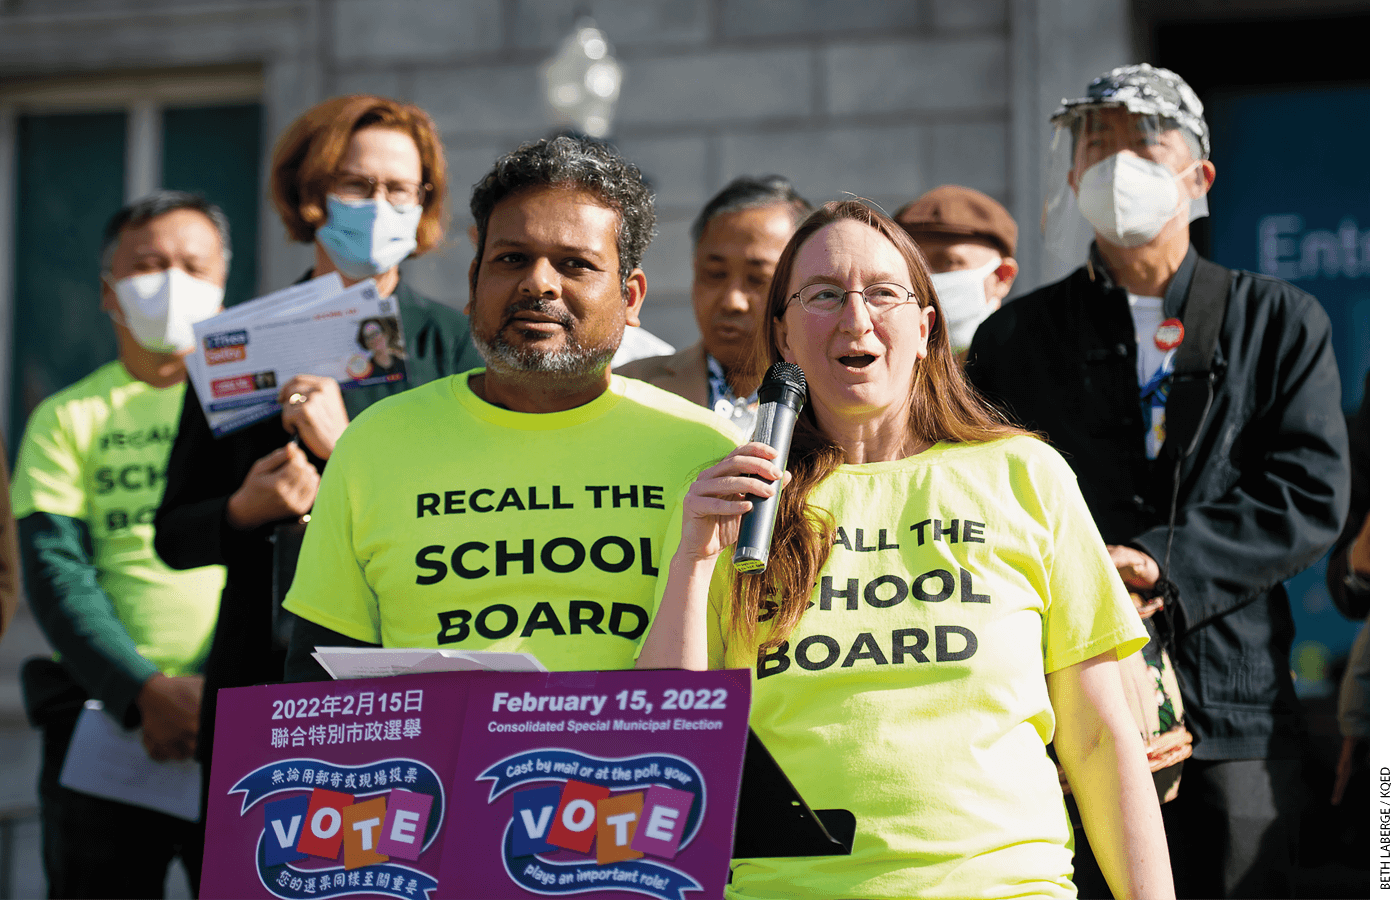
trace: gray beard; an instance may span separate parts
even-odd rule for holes
[[[563,350],[547,351],[511,345],[499,331],[488,341],[473,327],[472,332],[473,345],[491,370],[503,370],[523,374],[541,374],[571,376],[593,376],[603,371],[611,361],[621,343],[622,329],[606,344],[588,348],[583,347],[575,340],[571,327],[566,332],[567,343]]]

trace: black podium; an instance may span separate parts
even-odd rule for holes
[[[812,810],[800,795],[762,742],[750,727],[748,735],[740,787],[732,858],[850,855],[856,829],[855,815],[846,809]]]

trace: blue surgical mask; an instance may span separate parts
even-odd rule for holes
[[[340,273],[350,278],[358,280],[387,272],[395,267],[417,249],[417,231],[423,210],[421,205],[397,207],[381,199],[345,200],[329,195],[326,201],[328,219],[317,231],[315,236]]]

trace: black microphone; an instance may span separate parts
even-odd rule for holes
[[[807,392],[805,376],[798,365],[779,361],[769,368],[758,391],[759,406],[752,440],[769,445],[777,452],[776,463],[780,470],[785,470],[796,420],[805,403]],[[778,491],[771,497],[746,496],[753,504],[753,509],[742,517],[733,559],[735,569],[744,573],[762,573],[766,569],[781,489],[779,480]]]

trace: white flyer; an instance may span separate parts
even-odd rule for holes
[[[101,701],[88,700],[78,719],[60,775],[60,784],[72,790],[151,809],[193,822],[199,820],[201,787],[200,766],[194,759],[160,762],[151,759],[142,746],[140,729],[124,730],[104,712]]]
[[[190,378],[216,437],[280,412],[277,398],[281,386],[299,373],[334,378],[344,390],[367,385],[406,383],[407,376],[402,322],[396,297],[381,298],[372,279],[342,289],[338,274],[331,274],[240,305],[195,325],[196,351],[186,359]]]
[[[337,274],[331,273],[324,276],[293,285],[256,299],[237,305],[193,326],[197,347],[201,352],[191,353],[186,359],[186,368],[198,396],[206,408],[209,400],[208,367],[206,362],[212,356],[207,351],[216,348],[205,347],[201,336],[211,327],[229,329],[262,316],[276,316],[281,310],[295,308],[302,304],[321,300],[341,292],[344,288]],[[211,354],[215,360],[219,354]]]
[[[311,655],[335,680],[391,676],[400,674],[454,671],[548,671],[533,654],[523,653],[442,649],[329,647],[317,646]]]

